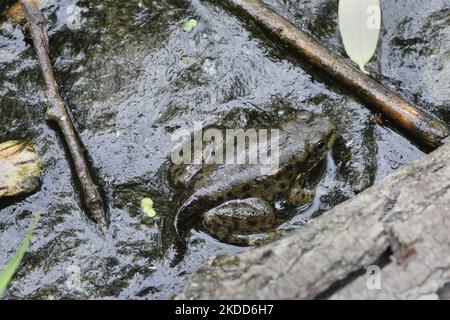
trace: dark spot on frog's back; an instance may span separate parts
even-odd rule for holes
[[[242,188],[242,192],[249,192],[251,189],[251,185],[247,183],[243,185]]]
[[[277,192],[275,196],[275,199],[283,199],[285,197],[285,193],[281,192]]]
[[[267,180],[265,180],[262,184],[264,189],[269,190],[271,187],[271,183]]]
[[[247,222],[248,225],[252,227],[255,227],[257,225],[257,221],[253,219],[249,219]]]

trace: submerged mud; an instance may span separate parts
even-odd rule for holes
[[[61,138],[44,120],[45,101],[34,53],[24,25],[13,23],[6,17],[0,17],[0,141],[32,138],[44,158],[45,168],[41,189],[30,197],[0,202],[0,266],[4,265],[18,246],[35,212],[43,213],[30,248],[6,295],[6,299],[21,298],[169,298],[182,290],[187,275],[205,263],[211,255],[247,249],[221,243],[194,229],[191,235],[188,254],[178,266],[170,268],[161,241],[161,222],[176,210],[175,189],[169,184],[167,171],[170,153],[175,144],[171,134],[178,129],[192,129],[196,120],[207,124],[229,119],[244,126],[250,117],[263,113],[275,118],[291,109],[306,109],[335,119],[339,129],[337,143],[326,164],[325,176],[317,190],[316,202],[284,224],[284,228],[301,227],[308,218],[322,213],[424,153],[419,148],[400,135],[386,122],[382,127],[370,121],[373,114],[347,90],[314,69],[268,36],[225,11],[213,1],[185,1],[45,0],[43,11],[49,22],[49,32],[55,72],[61,87],[63,98],[72,111],[74,121],[106,198],[111,219],[110,230],[105,236],[85,214]],[[450,71],[449,55],[450,9],[445,0],[421,1],[383,1],[383,28],[377,55],[368,66],[374,77],[427,111],[450,124],[450,96],[447,83]],[[266,1],[290,20],[319,39],[324,45],[344,55],[337,28],[337,2],[333,0],[287,1]],[[145,197],[153,198],[157,216],[152,219],[140,211],[140,201]],[[182,24],[193,17],[199,24],[189,32],[183,31]]]

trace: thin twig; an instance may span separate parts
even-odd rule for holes
[[[61,131],[68,149],[81,187],[85,205],[93,220],[100,224],[101,228],[105,231],[108,225],[106,212],[104,207],[104,203],[98,188],[93,181],[90,170],[70,117],[59,93],[59,88],[54,76],[49,56],[50,52],[45,19],[37,6],[35,0],[20,0],[23,10],[25,14],[35,49],[38,62],[40,66],[44,82],[45,95],[47,100],[46,120],[57,124]]]
[[[361,72],[350,64],[343,58],[323,46],[316,40],[298,28],[268,7],[259,0],[221,0],[219,3],[256,22],[277,38],[293,48],[297,53],[305,58],[315,66],[329,74],[348,87],[370,105],[378,110],[404,130],[419,140],[423,144],[435,148],[441,145],[444,139],[450,135],[450,131],[446,124],[416,107],[370,77]]]

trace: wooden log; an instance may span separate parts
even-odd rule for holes
[[[450,131],[446,124],[423,111],[376,81],[351,65],[343,58],[321,45],[318,41],[301,30],[258,0],[220,0],[220,4],[257,23],[273,35],[291,47],[300,55],[305,58],[311,63],[351,89],[357,95],[409,134],[418,139],[421,144],[434,148],[442,145],[442,140],[450,135]]]
[[[49,43],[46,28],[46,22],[35,1],[36,0],[20,0],[21,5],[26,17],[28,25],[32,38],[38,62],[40,66],[44,82],[45,95],[47,100],[46,120],[55,123],[60,129],[65,141],[79,182],[81,187],[85,205],[93,220],[97,222],[105,232],[107,228],[108,222],[103,200],[98,188],[94,182],[83,150],[80,143],[67,109],[59,93],[59,88],[54,76],[49,56],[50,54]]]

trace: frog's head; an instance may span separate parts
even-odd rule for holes
[[[316,163],[323,159],[332,147],[335,141],[336,135],[336,125],[334,121],[326,117],[318,115],[312,115],[311,119],[307,125],[308,130],[307,134],[307,138],[305,140],[305,149],[307,153],[307,158],[314,163]]]
[[[301,171],[306,172],[313,168],[323,159],[334,144],[336,133],[336,124],[329,118],[306,111],[298,111],[293,114],[291,119],[286,123],[285,128],[284,135],[282,134],[282,139],[281,149],[287,157],[284,158],[282,153],[281,163],[288,165],[293,164]]]

